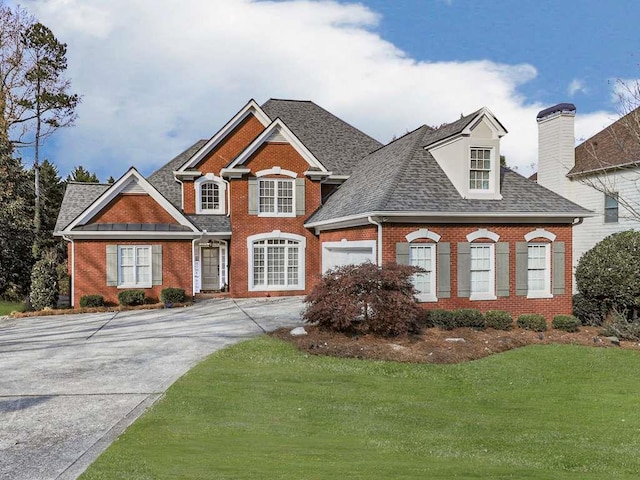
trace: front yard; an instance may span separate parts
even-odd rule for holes
[[[0,300],[0,316],[8,315],[12,312],[17,311],[22,311],[24,308],[24,304],[20,302],[11,302],[3,300]]]
[[[449,365],[415,364],[311,356],[278,339],[263,337],[218,352],[199,364],[169,389],[165,397],[123,434],[84,474],[82,479],[140,479],[155,478],[214,479],[237,478],[268,479],[474,478],[567,479],[635,478],[640,470],[640,417],[637,413],[637,400],[640,395],[640,356],[637,351],[572,345],[536,345],[517,349],[472,362]]]

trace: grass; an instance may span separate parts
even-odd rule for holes
[[[11,302],[0,300],[0,316],[7,315],[14,311],[22,311],[24,308],[24,304],[20,302]]]
[[[567,479],[638,478],[640,467],[640,417],[637,406],[640,390],[640,356],[633,351],[563,345],[542,345],[518,349],[470,363],[451,365],[416,365],[307,356],[285,343],[265,337],[227,348],[209,357],[181,378],[153,408],[137,421],[85,472],[81,479],[380,479],[434,479],[447,478],[476,479]]]

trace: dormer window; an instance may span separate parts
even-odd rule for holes
[[[196,214],[225,214],[225,198],[226,184],[221,178],[209,173],[195,181],[194,184],[196,191]]]
[[[483,148],[470,148],[470,160],[469,183],[470,190],[490,190],[491,159],[491,149]]]

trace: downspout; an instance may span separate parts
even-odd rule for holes
[[[226,212],[227,210],[226,216],[229,217],[230,215],[230,182],[226,180],[222,177],[220,177],[225,185],[227,186],[226,191],[227,197]]]
[[[199,237],[192,240],[192,270],[193,268],[192,275],[192,294],[194,297],[196,293],[195,290],[195,264],[195,254],[196,242],[200,242],[207,233],[207,232],[206,228]]]
[[[65,235],[61,235],[63,239],[71,244],[71,273],[70,296],[70,304],[71,308],[74,308],[74,296],[75,274],[75,245],[73,239]]]
[[[382,267],[382,227],[381,223],[379,223],[373,220],[373,217],[369,216],[367,218],[368,222],[376,226],[377,226],[377,265]]]

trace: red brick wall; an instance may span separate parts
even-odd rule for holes
[[[130,241],[118,240],[75,240],[74,245],[75,260],[74,293],[74,307],[79,307],[80,296],[91,294],[102,294],[107,302],[118,303],[117,295],[122,289],[106,286],[106,245],[162,245],[163,285],[154,286],[145,290],[146,296],[159,299],[161,290],[167,287],[184,288],[187,296],[191,296],[193,291],[192,280],[192,257],[191,252],[192,244],[190,240],[149,241],[141,240]]]
[[[248,264],[247,237],[254,234],[267,233],[278,230],[284,233],[291,233],[304,236],[306,240],[305,262],[306,274],[305,283],[307,291],[294,291],[268,292],[269,296],[298,295],[305,294],[317,280],[320,270],[319,242],[316,236],[302,225],[306,219],[321,203],[321,188],[319,183],[305,178],[305,215],[293,217],[260,217],[248,214],[248,179],[245,175],[242,179],[231,180],[231,217],[233,233],[229,248],[229,284],[230,292],[234,297],[266,296],[267,292],[248,292]],[[245,165],[254,172],[278,166],[284,169],[296,172],[299,178],[310,166],[289,144],[264,144]],[[280,178],[291,178],[283,176]]]
[[[213,173],[219,176],[220,170],[226,166],[254,140],[265,129],[262,124],[254,115],[249,115],[212,150],[195,168],[204,173]],[[195,193],[194,182],[190,181],[183,182],[184,202],[184,211],[188,214],[194,214],[196,209],[195,200],[196,202]]]
[[[146,194],[119,194],[116,198],[109,203],[101,212],[92,219],[90,223],[154,223],[177,224],[176,220],[158,203],[150,196]]]
[[[509,311],[515,316],[525,313],[542,313],[549,321],[555,314],[572,314],[572,270],[571,266],[572,238],[570,225],[466,225],[462,224],[444,225],[406,225],[384,224],[383,229],[383,262],[396,261],[396,242],[406,242],[406,235],[421,228],[427,228],[442,236],[439,242],[451,242],[451,298],[441,299],[436,303],[422,303],[423,308],[434,308],[451,310],[461,308],[475,308],[483,311],[496,309]],[[499,235],[499,242],[509,242],[510,292],[509,297],[500,297],[496,300],[484,301],[472,301],[467,298],[457,298],[457,242],[466,242],[466,236],[479,228],[485,228]],[[515,295],[515,242],[524,242],[524,235],[537,228],[543,228],[557,236],[556,241],[565,242],[565,293],[549,299],[531,299]]]

